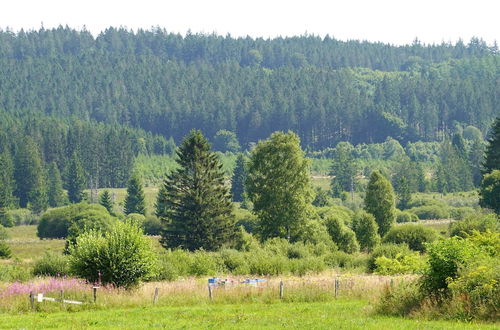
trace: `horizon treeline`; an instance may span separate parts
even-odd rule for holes
[[[119,124],[138,128],[179,142],[192,128],[201,129],[209,139],[221,130],[233,131],[244,148],[278,130],[297,132],[305,149],[318,150],[333,147],[342,140],[354,144],[384,142],[389,136],[404,144],[417,141],[440,141],[453,133],[456,125],[478,127],[484,136],[499,111],[500,65],[497,45],[489,45],[475,37],[467,44],[461,41],[455,44],[423,45],[417,40],[411,45],[402,46],[356,41],[340,41],[330,37],[305,36],[269,39],[238,38],[189,33],[185,36],[169,33],[161,29],[133,32],[112,27],[94,38],[89,32],[60,27],[56,29],[21,32],[0,31],[0,109],[6,112],[30,111],[60,118],[72,117],[115,125]]]

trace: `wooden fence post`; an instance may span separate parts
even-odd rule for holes
[[[157,304],[159,291],[159,288],[155,288],[153,303],[156,304]]]
[[[64,305],[64,292],[61,288],[60,293],[60,299],[61,305]]]
[[[209,283],[208,286],[209,299],[212,300],[212,287]]]
[[[338,277],[336,277],[335,282],[335,287],[334,292],[335,290],[335,298],[337,298],[339,294],[340,288],[340,281]]]
[[[280,291],[279,289],[280,295],[280,299],[283,299],[284,295],[284,285],[283,281],[280,281]]]
[[[29,295],[30,305],[32,310],[34,309],[34,305],[35,297],[33,291],[30,291]]]
[[[93,286],[93,302],[96,303],[97,295],[97,288],[99,287]]]

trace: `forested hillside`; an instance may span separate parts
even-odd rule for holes
[[[328,37],[305,36],[267,40],[194,34],[182,36],[161,30],[130,32],[123,29],[109,29],[95,38],[89,32],[61,28],[57,29],[14,33],[7,31],[0,32],[0,108],[9,113],[27,110],[60,118],[77,117],[82,125],[90,120],[112,124],[124,124],[179,141],[193,128],[199,128],[211,139],[221,128],[235,132],[242,147],[267,137],[276,130],[293,130],[299,135],[303,146],[315,150],[333,147],[340,141],[355,143],[384,142],[389,135],[401,142],[439,140],[453,132],[456,123],[478,127],[484,134],[499,111],[500,77],[500,62],[496,45],[490,46],[477,39],[458,44],[423,45],[416,41],[411,45],[401,46],[355,41],[341,41]]]

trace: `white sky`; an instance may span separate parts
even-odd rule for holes
[[[423,43],[439,43],[443,41],[456,41],[460,38],[467,42],[473,35],[482,38],[491,44],[495,40],[500,41],[500,0],[306,0],[248,0],[244,1],[232,0],[142,0],[138,1],[122,0],[0,0],[0,28],[16,31],[22,28],[26,30],[40,28],[42,21],[45,28],[49,28],[64,25],[79,29],[85,25],[87,29],[96,34],[110,26],[123,26],[130,29],[144,28],[148,29],[154,26],[160,26],[170,32],[185,33],[189,28],[193,32],[215,33],[223,35],[262,37],[289,36],[307,33],[323,36],[327,34],[342,40],[357,39],[402,44],[411,43],[417,36]]]

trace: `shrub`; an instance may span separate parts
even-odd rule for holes
[[[235,275],[249,274],[250,270],[245,257],[245,254],[236,250],[230,249],[225,249],[220,252],[226,270]]]
[[[8,213],[13,219],[16,226],[25,225],[32,225],[37,224],[39,220],[38,216],[32,213],[31,210],[27,209],[16,209],[14,210],[9,210]]]
[[[461,220],[468,216],[473,215],[476,211],[471,207],[449,207],[451,219],[452,218],[456,220]]]
[[[18,281],[23,282],[28,280],[32,278],[32,273],[25,268],[21,266],[18,262],[11,264],[3,264],[0,268],[0,282],[14,282]],[[0,244],[1,246],[1,241]]]
[[[466,217],[464,220],[453,222],[450,227],[450,236],[459,236],[464,238],[473,233],[473,231],[486,232],[486,231],[499,232],[500,230],[500,222],[497,216],[493,214],[489,214],[485,215],[479,215]]]
[[[0,227],[0,241],[3,240],[7,239],[9,237],[8,232],[1,224]]]
[[[361,269],[366,270],[368,263],[368,257],[364,254],[351,254],[341,251],[333,251],[325,256],[324,259],[325,264],[329,267],[334,268],[338,267],[348,269]]]
[[[102,234],[94,230],[84,233],[76,238],[76,244],[70,245],[70,264],[73,272],[91,282],[96,282],[99,278],[99,272],[102,276],[102,280],[104,284],[112,284],[121,287],[129,288],[137,284],[142,280],[148,279],[154,276],[156,272],[157,260],[150,240],[144,236],[142,229],[134,223],[129,223],[115,222],[112,226],[109,232]]]
[[[362,250],[367,251],[371,251],[376,246],[380,243],[380,237],[378,233],[378,226],[375,220],[374,216],[364,211],[359,211],[353,218],[353,229],[356,235],[357,240],[359,243]]]
[[[34,265],[33,271],[33,275],[38,276],[66,276],[70,274],[69,261],[68,257],[63,255],[50,252],[46,252],[44,256],[36,261]]]
[[[418,281],[403,281],[393,288],[389,286],[385,288],[381,297],[376,306],[377,313],[394,316],[404,316],[409,315],[416,311],[420,308],[423,297]]]
[[[396,222],[399,223],[416,222],[420,219],[419,218],[415,213],[408,211],[403,211],[397,210],[396,213]]]
[[[384,256],[379,257],[375,259],[375,273],[383,275],[410,274],[421,273],[424,271],[426,264],[425,258],[424,258],[417,253],[406,255],[399,254],[392,258],[388,258]]]
[[[373,272],[376,268],[375,260],[380,257],[384,256],[388,258],[393,259],[399,255],[403,256],[412,254],[412,253],[408,246],[403,244],[386,243],[382,244],[375,248],[369,257],[368,262],[368,271]]]
[[[417,215],[419,219],[423,220],[438,219],[445,219],[450,218],[450,212],[448,206],[434,205],[423,205],[425,206],[414,207],[408,210],[408,211],[413,213]]]
[[[143,227],[145,234],[150,235],[160,235],[162,228],[161,222],[158,217],[154,216],[148,216],[144,222]]]
[[[302,276],[306,275],[310,273],[318,273],[323,271],[326,269],[326,265],[322,257],[308,257],[306,258],[296,259],[290,260],[290,272],[295,275]]]
[[[389,231],[383,239],[384,243],[407,244],[410,249],[415,251],[424,252],[425,250],[425,244],[435,241],[437,238],[437,234],[435,230],[431,228],[421,225],[409,224],[394,227]]]
[[[0,213],[0,225],[2,225],[4,227],[12,227],[15,225],[15,221],[11,214],[7,212],[3,213]]]
[[[303,243],[299,242],[290,245],[287,250],[287,257],[290,259],[301,259],[306,258],[310,256],[310,252],[306,246]]]
[[[146,220],[146,218],[143,214],[133,213],[129,213],[131,214],[127,214],[124,221],[134,223],[138,225],[139,227],[144,228],[144,224]]]
[[[326,227],[331,238],[336,244],[340,250],[345,251],[343,252],[351,253],[359,251],[359,244],[356,239],[356,236],[352,229],[346,226],[342,220],[335,216],[329,216],[325,221]]]
[[[0,259],[7,259],[11,257],[11,252],[10,248],[4,241],[0,241]],[[2,266],[3,268],[3,265]]]
[[[197,250],[193,255],[193,260],[189,271],[189,275],[197,276],[214,275],[217,273],[222,271],[222,267],[224,264],[223,260],[216,254],[203,251],[204,250]]]

